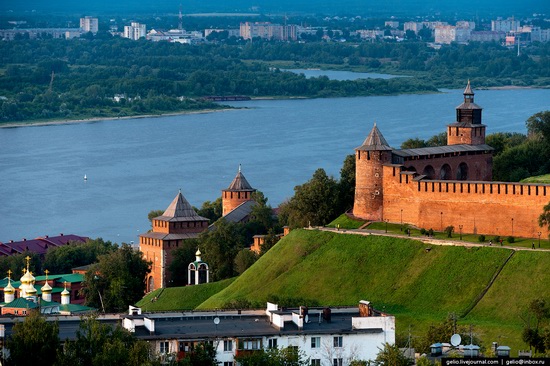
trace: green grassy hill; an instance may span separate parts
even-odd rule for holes
[[[355,305],[362,299],[371,301],[377,307],[397,316],[397,333],[406,334],[411,323],[414,335],[421,335],[430,324],[442,322],[450,313],[467,316],[460,322],[468,325],[472,324],[487,346],[493,341],[499,341],[516,349],[524,347],[521,341],[522,314],[531,300],[542,297],[550,301],[550,274],[546,270],[550,264],[550,252],[513,251],[497,247],[430,246],[417,241],[377,236],[364,236],[317,231],[295,230],[282,240],[236,280],[219,286],[220,291],[208,290],[212,296],[203,295],[204,302],[196,305],[198,309],[219,308],[232,301],[245,299],[262,308],[269,297],[275,295],[281,298],[300,298],[311,304],[332,305]],[[192,287],[173,289],[181,297],[195,297]],[[485,294],[487,287],[498,273],[495,281]]]
[[[521,179],[521,183],[538,183],[549,184],[550,182],[550,174],[545,175],[537,176],[536,176],[523,179],[522,181]]]

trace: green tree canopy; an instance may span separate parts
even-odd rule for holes
[[[48,322],[40,315],[38,311],[31,311],[29,315],[22,322],[14,324],[12,336],[8,337],[6,346],[9,350],[9,363],[16,366],[54,365],[58,357],[58,350],[60,345],[59,334],[59,327],[57,322]]]
[[[67,340],[65,344],[64,351],[58,366],[101,366],[105,365],[120,366],[146,366],[161,365],[152,353],[151,346],[147,342],[139,340],[126,330],[119,325],[112,325],[100,323],[94,316],[89,316],[81,319],[76,335],[76,340],[72,341]]]
[[[141,251],[135,251],[130,245],[123,244],[118,250],[99,256],[99,261],[88,269],[85,275],[85,287],[82,289],[86,299],[86,304],[110,312],[115,312],[123,310],[143,297],[146,286],[145,281],[146,276],[150,271],[150,263],[144,260]]]
[[[325,225],[333,219],[340,213],[337,211],[338,203],[338,191],[337,182],[331,177],[329,177],[323,169],[318,169],[309,181],[294,188],[295,194],[291,199],[283,203],[280,207],[280,216],[292,227],[303,227],[309,225]]]
[[[88,240],[85,244],[77,243],[73,243],[65,246],[50,248],[46,253],[43,265],[43,269],[48,269],[50,273],[59,274],[70,273],[72,268],[91,264],[96,262],[99,255],[105,254],[117,249],[116,246],[109,241],[106,242],[101,238],[93,240]]]
[[[199,238],[199,243],[200,249],[203,255],[203,260],[209,264],[211,279],[214,281],[231,277],[235,275],[234,264],[235,257],[239,250],[244,247],[244,240],[238,224],[229,222],[223,218],[217,220],[214,229],[203,232]]]

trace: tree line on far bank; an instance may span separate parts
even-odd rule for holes
[[[22,40],[0,43],[0,115],[0,122],[54,119],[74,119],[94,117],[118,117],[220,107],[202,99],[209,95],[232,95],[294,97],[319,97],[385,95],[403,93],[436,92],[437,88],[462,86],[467,78],[479,86],[514,85],[548,85],[550,78],[550,43],[532,44],[519,58],[513,51],[494,43],[473,43],[469,45],[450,45],[439,50],[431,49],[421,42],[358,44],[347,44],[318,42],[302,44],[261,41],[237,45],[219,44],[185,45],[162,42],[134,41],[118,38],[96,38],[63,40],[58,39]],[[274,68],[270,65],[282,62],[295,68],[321,64],[326,66],[369,71],[406,74],[413,77],[385,79],[331,80],[326,77],[311,78]],[[121,98],[117,101],[113,100],[116,94]]]

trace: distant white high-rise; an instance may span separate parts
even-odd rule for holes
[[[125,26],[124,28],[124,32],[123,36],[124,38],[128,38],[133,40],[137,40],[143,37],[146,37],[146,26],[145,24],[141,24],[137,22],[132,22],[130,26]]]
[[[98,18],[89,16],[85,16],[84,18],[80,18],[80,28],[85,32],[91,32],[95,35],[98,31]]]

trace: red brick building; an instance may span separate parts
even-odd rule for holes
[[[168,287],[172,279],[171,274],[168,269],[172,261],[172,250],[182,245],[183,241],[188,239],[197,238],[200,233],[208,229],[208,219],[198,215],[180,191],[162,215],[157,217],[152,220],[152,232],[145,233],[140,235],[140,249],[143,254],[145,259],[152,262],[152,269],[147,279],[147,292],[151,291],[157,288],[161,288]]]
[[[363,144],[356,149],[356,185],[353,215],[367,220],[405,223],[441,231],[448,226],[460,227],[462,232],[509,236],[537,237],[539,231],[548,236],[547,230],[539,228],[537,222],[544,205],[550,201],[550,185],[492,182],[492,148],[485,143],[485,127],[482,123],[482,108],[474,103],[474,94],[468,81],[464,94],[464,102],[456,108],[456,122],[447,125],[447,146],[397,150],[391,148],[375,125]]]

